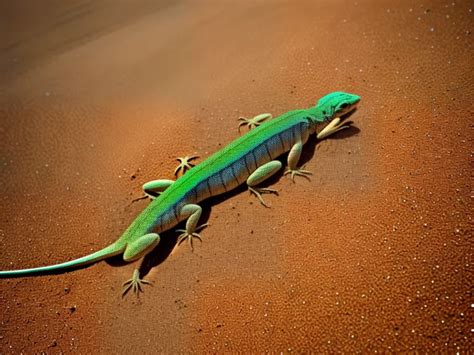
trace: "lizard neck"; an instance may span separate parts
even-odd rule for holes
[[[315,124],[324,122],[330,115],[330,113],[329,112],[325,112],[322,108],[317,106],[312,106],[314,107],[311,107],[306,110],[310,116],[310,118]]]

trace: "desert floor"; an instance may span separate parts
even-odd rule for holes
[[[175,248],[177,234],[172,231],[162,234],[162,244],[145,260],[146,278],[152,282],[137,299],[133,294],[121,298],[121,286],[137,265],[122,263],[119,256],[72,272],[46,276],[0,280],[0,353],[124,353],[253,351],[378,352],[415,350],[421,352],[472,352],[472,274],[471,199],[473,88],[473,5],[467,1],[370,0],[332,1],[127,1],[47,0],[41,1],[0,2],[0,201],[0,270],[60,263],[100,249],[115,240],[150,201],[131,202],[142,195],[141,185],[150,179],[172,178],[177,156],[199,154],[201,161],[239,136],[237,118],[267,112],[277,115],[293,109],[313,106],[318,98],[331,91],[347,91],[362,96],[358,109],[350,118],[354,127],[322,142],[309,141],[302,160],[313,173],[311,181],[297,179],[295,183],[281,174],[270,182],[280,196],[265,196],[271,208],[264,208],[244,188],[202,204],[209,227],[202,231],[203,243],[196,242],[194,252],[185,244]]]

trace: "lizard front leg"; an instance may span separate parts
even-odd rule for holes
[[[346,129],[350,127],[350,122],[346,123],[342,122],[341,118],[337,117],[336,117],[320,132],[317,135],[317,139],[323,139],[341,130]]]
[[[309,180],[308,176],[312,173],[306,170],[303,170],[304,166],[297,168],[297,165],[300,159],[303,147],[303,141],[299,141],[294,144],[289,153],[288,158],[288,168],[284,174],[291,174],[291,178],[294,183],[294,177],[297,175],[305,177]]]
[[[267,163],[261,166],[254,171],[248,178],[246,182],[250,192],[254,194],[259,200],[264,207],[269,207],[262,198],[261,194],[266,193],[273,193],[277,194],[276,190],[268,188],[256,188],[255,186],[274,175],[277,171],[281,169],[282,164],[279,160],[275,160]]]
[[[202,213],[202,209],[199,205],[193,204],[187,204],[182,207],[180,211],[180,217],[183,219],[187,218],[186,225],[186,229],[179,229],[175,232],[183,233],[178,237],[178,245],[187,239],[192,251],[193,251],[193,238],[197,238],[202,242],[200,235],[196,232],[209,225],[207,223],[197,226],[197,224]]]

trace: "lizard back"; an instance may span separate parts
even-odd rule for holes
[[[194,167],[178,179],[147,207],[129,228],[145,234],[156,229],[157,233],[171,228],[181,221],[179,212],[185,204],[196,204],[207,198],[221,194],[231,190],[242,184],[259,167],[286,152],[308,131],[310,124],[307,118],[308,114],[306,110],[294,110],[286,113],[261,125],[235,140],[225,147]]]

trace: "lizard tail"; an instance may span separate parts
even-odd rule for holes
[[[77,267],[93,263],[101,260],[111,256],[117,255],[123,252],[125,248],[117,245],[118,244],[114,243],[98,251],[77,259],[62,263],[58,264],[41,267],[25,269],[12,270],[4,271],[0,271],[0,278],[4,278],[26,276],[52,273],[57,272],[64,271],[68,269]]]

